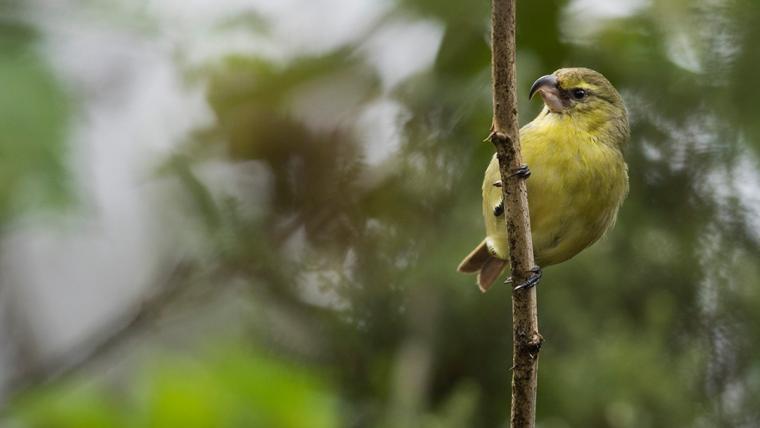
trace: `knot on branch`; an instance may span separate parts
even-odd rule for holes
[[[544,339],[537,331],[525,332],[527,331],[522,331],[515,337],[516,341],[515,344],[518,351],[530,354],[531,358],[536,358],[542,346]]]
[[[497,157],[500,167],[503,166],[509,169],[515,162],[517,155],[516,149],[513,137],[507,134],[493,130],[489,136],[490,141],[494,145]],[[516,174],[506,174],[510,177],[516,177]]]
[[[525,346],[532,355],[537,355],[541,348],[544,340],[542,336],[538,332],[534,332],[530,340]]]
[[[513,139],[508,135],[494,130],[490,134],[488,138],[491,142],[497,149],[498,154],[500,148],[505,150],[509,150],[514,153],[513,143]]]

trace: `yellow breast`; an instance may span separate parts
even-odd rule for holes
[[[598,240],[614,224],[617,212],[628,190],[627,168],[620,150],[587,132],[580,131],[581,127],[573,126],[571,115],[553,115],[527,125],[520,131],[523,159],[533,172],[527,182],[531,225],[536,263],[540,266],[546,266],[567,260]],[[494,207],[501,201],[502,193],[500,188],[493,186],[494,182],[500,179],[498,162],[494,156],[486,171],[483,187],[483,210],[488,244],[493,253],[500,258],[508,258],[508,247],[503,214],[498,217],[494,215]]]

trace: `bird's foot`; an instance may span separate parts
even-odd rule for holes
[[[504,200],[502,199],[493,209],[493,214],[495,217],[499,217],[503,215],[504,213]]]
[[[528,289],[536,286],[540,281],[542,277],[542,271],[540,267],[536,266],[530,270],[530,276],[524,282],[513,287],[513,292],[521,289]],[[504,282],[507,283],[511,283],[512,281],[511,277]]]
[[[531,172],[528,166],[529,165],[524,164],[519,167],[514,169],[512,173],[509,177],[517,177],[522,179],[526,179],[531,176]]]

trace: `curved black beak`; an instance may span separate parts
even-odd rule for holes
[[[530,89],[529,95],[529,99],[532,99],[533,95],[542,88],[547,88],[551,89],[556,90],[558,83],[556,76],[552,75],[545,75],[536,80],[533,84]]]

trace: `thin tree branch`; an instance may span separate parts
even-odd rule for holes
[[[495,147],[500,168],[504,201],[507,233],[509,238],[510,265],[514,284],[523,284],[531,277],[534,261],[528,208],[527,191],[525,180],[511,173],[522,165],[520,148],[516,98],[515,35],[516,23],[515,0],[492,0],[492,70],[494,114],[491,140]],[[538,330],[536,287],[528,287],[513,291],[512,305],[513,325],[513,357],[511,411],[511,428],[535,427],[535,420],[538,356],[542,340]]]

